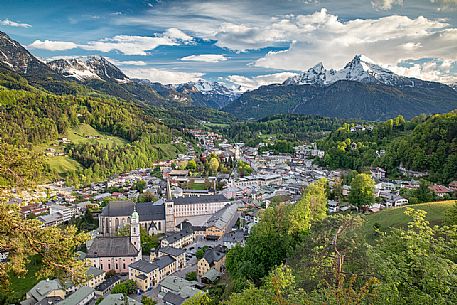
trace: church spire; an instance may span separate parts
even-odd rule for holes
[[[140,228],[139,219],[139,215],[136,209],[136,204],[135,202],[133,212],[131,216],[131,221],[130,225],[131,229],[130,236],[131,242],[135,247],[137,250],[141,252]]]

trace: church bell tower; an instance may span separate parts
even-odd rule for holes
[[[139,216],[136,210],[136,203],[134,206],[134,210],[131,216],[131,220],[130,227],[131,230],[130,235],[131,242],[135,247],[137,250],[141,252],[141,244],[140,233]]]

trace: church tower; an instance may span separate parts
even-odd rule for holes
[[[134,245],[137,250],[141,252],[141,246],[140,233],[139,216],[136,210],[136,203],[134,206],[134,210],[131,216],[130,230],[131,228],[130,237],[131,243]]]

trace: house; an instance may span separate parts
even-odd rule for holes
[[[447,195],[450,195],[453,191],[449,188],[446,187],[446,186],[434,184],[434,185],[429,186],[429,189],[437,196],[442,198]]]
[[[159,286],[159,298],[162,297],[165,304],[183,304],[176,301],[184,300],[191,297],[196,294],[203,293],[200,289],[196,288],[198,286],[198,282],[194,281],[189,281],[185,279],[172,275],[164,278],[161,282]],[[169,295],[167,296],[167,294],[172,294],[175,296]]]
[[[86,286],[82,286],[76,291],[72,294],[59,303],[59,305],[85,305],[89,303],[95,296],[95,292],[94,288]]]
[[[342,195],[344,196],[348,196],[351,190],[351,186],[347,185],[343,185],[342,188]]]
[[[236,231],[232,231],[228,233],[224,234],[223,239],[223,245],[228,249],[234,248],[233,247],[238,244],[243,245],[244,245],[245,241],[245,239],[244,232],[242,231],[238,230]]]
[[[388,207],[392,207],[402,206],[408,204],[409,200],[401,196],[397,195],[392,195],[390,199],[386,200],[386,206]]]
[[[106,274],[104,270],[91,266],[90,266],[86,272],[87,279],[86,286],[94,288],[100,285],[105,280],[105,276]]]
[[[67,222],[76,216],[77,212],[76,208],[69,207],[61,205],[51,205],[49,209],[50,216],[51,215],[58,214],[62,216],[62,222]]]
[[[223,208],[210,217],[206,224],[206,228],[205,237],[206,239],[210,239],[217,240],[223,236],[225,232],[229,229],[235,224],[237,213],[237,205],[228,205]]]
[[[449,185],[449,187],[452,191],[457,192],[457,181],[452,181]]]
[[[222,273],[224,265],[226,253],[221,249],[219,248],[215,248],[213,249],[207,249],[202,259],[199,260],[197,264],[197,274],[200,278],[212,268]]]
[[[116,275],[113,276],[108,278],[107,279],[97,286],[96,285],[95,292],[96,294],[101,296],[105,295],[110,292],[113,287],[117,284],[121,282],[121,280],[120,276]]]
[[[142,303],[122,294],[123,293],[119,293],[115,294],[110,294],[105,297],[104,298],[99,304],[100,305],[142,305]],[[126,298],[128,299],[126,301],[125,297]]]
[[[161,247],[183,248],[193,243],[194,239],[194,233],[192,228],[187,228],[187,227],[175,233],[170,233],[165,236],[161,241]]]
[[[142,291],[147,291],[155,287],[158,282],[157,274],[156,270],[158,267],[157,265],[141,259],[129,265],[129,279],[134,280],[136,283],[138,288]]]
[[[167,255],[173,258],[176,262],[176,266],[177,270],[182,269],[186,267],[186,258],[185,256],[186,252],[185,250],[181,248],[167,247],[162,247],[164,248],[160,248],[156,251],[152,249],[150,256],[150,261],[152,261],[159,257]]]
[[[339,203],[337,201],[333,200],[328,200],[328,207],[329,213],[334,213],[339,211]]]
[[[52,280],[47,279],[39,282],[31,289],[26,293],[26,299],[22,304],[35,304],[41,301],[46,298],[57,298],[64,299],[66,295],[65,289],[59,280],[56,279]]]
[[[377,167],[375,168],[370,170],[370,172],[374,180],[375,179],[380,180],[385,179],[386,175],[386,171],[384,169]]]
[[[213,268],[212,268],[201,277],[202,283],[214,283],[220,278],[222,274]]]

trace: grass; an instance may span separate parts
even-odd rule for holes
[[[119,137],[109,135],[98,131],[91,126],[85,123],[83,123],[77,127],[68,129],[65,135],[72,143],[82,143],[94,141],[98,142],[102,144],[123,145],[127,143],[126,140]],[[88,138],[86,137],[97,137],[95,138]]]
[[[181,153],[179,149],[175,145],[171,144],[155,144],[154,147],[156,147],[159,151],[159,158],[162,159],[169,159],[174,158],[180,153]]]
[[[206,190],[208,189],[206,185],[203,183],[194,183],[191,185],[191,189],[194,190]]]
[[[20,278],[15,276],[10,276],[10,281],[12,293],[11,297],[14,299],[21,300],[24,296],[31,288],[37,284],[39,280],[35,277],[35,273],[40,269],[41,265],[37,260],[32,258],[32,260],[27,267],[28,272],[25,276]]]
[[[379,225],[381,231],[388,231],[393,228],[397,227],[405,227],[410,220],[408,216],[404,214],[407,207],[423,210],[427,212],[426,219],[433,225],[441,224],[443,220],[445,211],[451,207],[456,201],[454,200],[449,200],[447,201],[431,202],[388,209],[375,213],[364,216],[365,222],[362,227],[362,231],[369,241],[371,241],[375,239],[374,228],[375,224]]]
[[[53,157],[47,157],[46,159],[46,163],[50,165],[51,170],[55,170],[58,174],[64,174],[70,171],[75,171],[82,168],[82,166],[75,160],[74,160],[67,156],[57,156]]]

